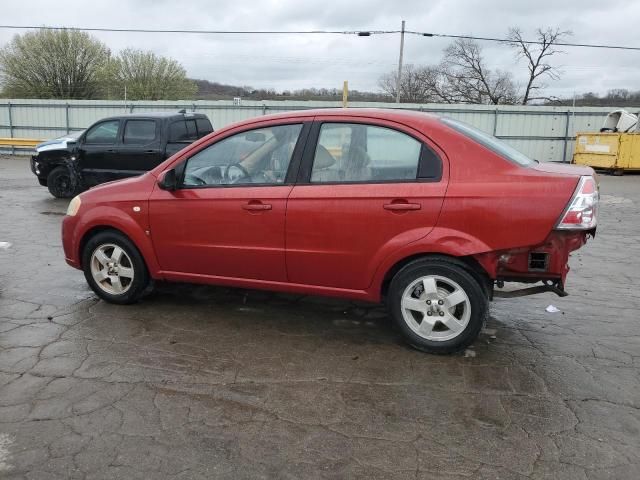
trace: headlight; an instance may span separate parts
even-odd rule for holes
[[[79,195],[73,198],[70,202],[67,210],[66,215],[71,216],[75,216],[77,213],[81,205],[81,200]]]

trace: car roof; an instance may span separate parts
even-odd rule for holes
[[[159,111],[155,112],[135,112],[127,113],[119,115],[114,115],[100,120],[104,120],[126,118],[141,118],[160,119],[183,118],[207,118],[205,114],[201,113],[189,112],[182,113],[178,112],[168,112]]]
[[[436,114],[424,112],[391,108],[318,108],[312,109],[290,111],[253,117],[230,124],[218,130],[219,135],[238,128],[249,127],[254,124],[261,124],[265,122],[296,120],[303,121],[303,119],[309,120],[315,117],[326,118],[336,117],[336,119],[355,119],[359,117],[363,119],[385,120],[405,125],[423,132],[433,131],[450,130],[440,119]]]
[[[386,119],[416,121],[421,121],[430,120],[437,121],[440,116],[430,113],[412,110],[407,110],[400,108],[316,108],[318,109],[299,110],[267,115],[259,118],[267,119],[288,118],[311,116],[347,116],[364,117]]]

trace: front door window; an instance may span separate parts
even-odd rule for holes
[[[294,149],[302,128],[302,123],[293,125],[281,125],[263,128],[240,133],[226,138],[197,153],[188,160],[185,169],[183,187],[201,187],[236,184],[241,185],[275,185],[284,183]]]
[[[85,144],[116,144],[120,121],[118,120],[112,120],[99,123],[88,130],[85,136]]]

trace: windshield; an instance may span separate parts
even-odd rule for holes
[[[521,166],[526,167],[535,163],[535,161],[506,143],[472,126],[462,122],[448,118],[440,119],[446,124],[464,135],[487,148],[506,159]]]

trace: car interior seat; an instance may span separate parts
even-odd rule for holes
[[[312,182],[334,182],[340,180],[339,172],[335,168],[331,168],[336,164],[336,160],[331,153],[323,146],[319,144],[317,146],[312,172],[311,179]]]
[[[343,174],[343,180],[348,181],[366,181],[372,179],[372,170],[369,166],[370,158],[365,149],[359,146],[354,146],[349,149],[349,153],[348,157],[344,163],[346,168]]]

